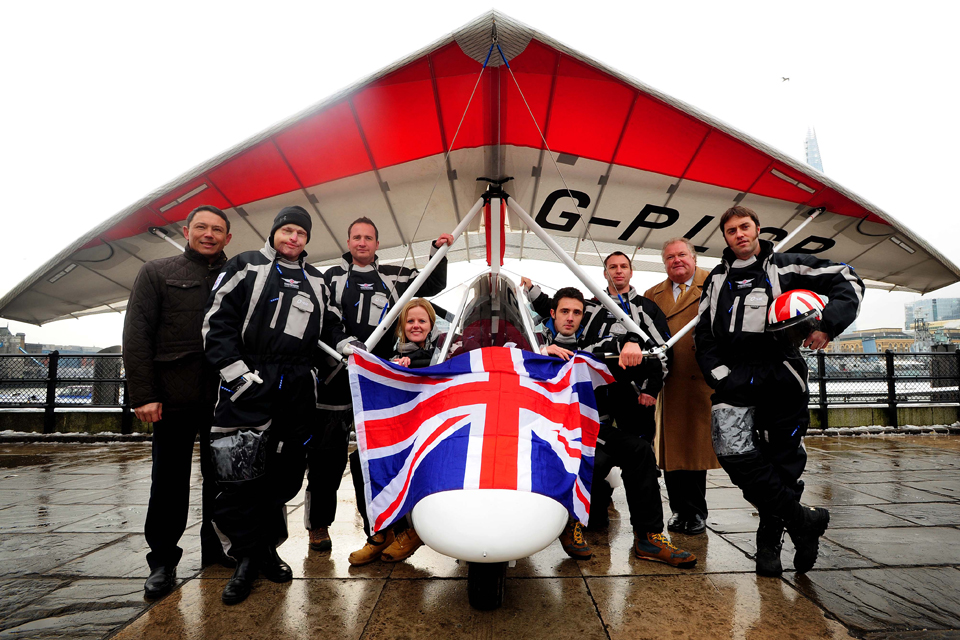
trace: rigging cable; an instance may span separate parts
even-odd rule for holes
[[[404,267],[407,257],[412,254],[415,239],[436,189],[439,183],[440,178],[447,166],[447,162],[451,153],[477,89],[484,73],[496,43],[494,42],[490,48],[469,98],[454,135],[449,144],[440,168],[436,176],[435,181],[426,202],[410,242],[407,250],[401,263],[401,269]]]
[[[508,61],[497,43],[495,43],[500,54],[514,82],[532,120],[550,157],[567,193],[575,208],[580,222],[584,227],[584,231],[586,236],[593,245],[606,275],[606,267],[603,263],[603,257],[596,242],[593,238],[586,223],[575,198],[564,177],[540,127]]]

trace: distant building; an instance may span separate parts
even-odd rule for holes
[[[805,146],[806,160],[807,164],[823,173],[823,168],[815,130],[809,127],[805,140]]]
[[[21,333],[13,334],[8,327],[0,327],[0,354],[18,354],[22,353],[21,349],[25,347],[25,334]]]
[[[930,298],[904,304],[904,329],[913,330],[915,320],[922,318],[930,324],[947,321],[960,320],[960,298]]]
[[[66,345],[31,343],[26,343],[26,333],[13,334],[8,327],[0,327],[0,354],[16,354],[45,355],[57,351],[62,355],[89,355],[96,354],[102,351],[102,347],[92,347],[77,345]]]
[[[896,352],[909,352],[914,342],[914,337],[897,328],[879,328],[845,333],[833,340],[827,348],[827,352],[838,353],[882,353],[888,350]]]

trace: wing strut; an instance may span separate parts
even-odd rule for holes
[[[432,273],[451,247],[451,244],[444,244],[431,258],[396,303],[389,311],[384,319],[380,322],[366,342],[367,350],[371,352],[376,345],[399,315],[404,306],[414,297],[423,283]],[[452,233],[455,242],[473,219],[484,206],[485,198],[480,198],[456,227]]]

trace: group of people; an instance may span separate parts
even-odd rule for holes
[[[277,583],[292,580],[292,571],[276,550],[287,537],[286,504],[307,480],[304,521],[313,551],[328,551],[353,414],[345,367],[319,349],[321,341],[343,354],[348,345],[360,349],[417,276],[413,269],[378,262],[379,233],[373,220],[361,217],[348,226],[347,251],[339,264],[321,273],[304,260],[312,229],[310,213],[296,205],[279,211],[263,248],[227,259],[223,251],[231,239],[229,218],[214,206],[201,206],[189,214],[183,232],[188,245],[182,255],[145,262],[132,290],[124,326],[124,358],[131,401],[140,420],[153,423],[152,486],[145,527],[150,573],[144,587],[147,598],[158,598],[173,589],[187,519],[193,442],[200,437],[202,484],[201,560],[204,566],[217,563],[236,568],[221,595],[227,605],[244,601],[259,574]],[[577,288],[564,287],[550,298],[525,277],[521,282],[534,309],[545,319],[542,354],[567,359],[580,349],[605,358],[616,382],[597,391],[601,423],[597,444],[589,530],[605,528],[612,489],[605,479],[619,466],[633,528],[635,556],[686,569],[698,559],[666,539],[658,479],[663,468],[672,513],[667,530],[696,537],[706,530],[706,471],[721,466],[759,511],[757,573],[779,576],[782,537],[788,531],[796,548],[794,568],[804,572],[813,566],[830,513],[800,506],[805,455],[801,440],[808,426],[806,369],[798,347],[765,330],[767,308],[780,293],[805,288],[828,297],[819,327],[805,336],[805,347],[821,348],[856,318],[864,286],[852,269],[803,254],[775,254],[770,243],[759,239],[759,218],[748,208],[736,206],[724,213],[720,223],[727,245],[722,262],[710,273],[696,267],[695,248],[684,237],[666,241],[662,253],[667,279],[641,296],[631,285],[631,259],[617,251],[604,261],[607,294],[647,335],[630,332],[598,299],[587,301]],[[436,341],[436,310],[426,299],[416,298],[403,307],[389,340],[378,342],[372,353],[407,367],[429,366]],[[370,530],[359,457],[355,451],[349,461],[367,542],[348,557],[351,565],[404,560],[423,544],[406,521],[382,531]],[[571,520],[559,538],[565,551],[576,559],[592,557],[581,523]],[[644,354],[696,317],[698,328],[659,357]],[[420,295],[433,296],[446,288],[445,258],[420,287]],[[433,252],[454,239],[445,233],[433,242]]]

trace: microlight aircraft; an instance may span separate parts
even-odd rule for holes
[[[231,253],[261,248],[278,209],[298,204],[315,216],[309,259],[322,268],[346,252],[347,226],[361,214],[379,222],[382,260],[428,270],[429,240],[452,230],[458,242],[440,251],[453,261],[486,259],[490,272],[469,287],[439,358],[446,357],[453,334],[472,316],[489,320],[484,346],[513,342],[535,348],[529,312],[516,299],[516,285],[499,272],[504,257],[562,261],[600,300],[607,298],[583,275],[580,265],[600,265],[600,256],[619,249],[636,258],[635,269],[662,270],[655,256],[665,238],[688,237],[702,256],[718,259],[725,245],[718,223],[723,210],[738,203],[761,213],[764,237],[779,242],[779,250],[810,253],[853,265],[868,286],[927,293],[960,280],[960,270],[893,217],[808,166],[501,13],[492,10],[432,44],[193,169],[98,225],[32,274],[0,300],[0,316],[34,324],[123,309],[141,264],[182,250],[180,228],[188,212],[202,203],[221,207],[232,221]],[[480,606],[497,606],[503,571],[487,569],[534,552],[557,536],[560,512],[546,504],[525,531],[479,526],[516,545],[483,555],[483,541],[471,541],[472,549],[451,546],[434,523],[456,521],[453,510],[483,514],[482,521],[502,523],[533,510],[524,494],[508,505],[501,497],[470,502],[457,498],[413,512],[417,528],[432,547],[471,562],[471,590]],[[394,318],[388,314],[375,336],[378,340]]]

